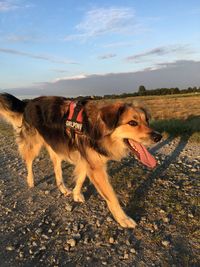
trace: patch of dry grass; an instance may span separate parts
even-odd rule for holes
[[[143,103],[150,111],[152,115],[152,119],[160,119],[158,120],[167,119],[187,119],[191,116],[200,116],[200,94],[195,95],[189,95],[185,94],[187,95],[177,95],[155,96],[148,96],[136,97],[132,97],[121,99],[119,101],[124,102],[132,103],[136,102]],[[117,100],[105,100],[110,102],[117,101],[118,101],[118,98]]]

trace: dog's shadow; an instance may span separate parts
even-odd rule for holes
[[[159,178],[164,180],[166,176],[164,175],[171,163],[173,163],[180,154],[184,149],[188,142],[190,137],[190,135],[181,137],[177,145],[170,155],[168,155],[167,159],[152,172],[148,175],[146,179],[138,186],[129,202],[129,204],[126,209],[126,212],[138,222],[139,220],[140,222],[141,217],[145,215],[146,211],[145,212],[144,201],[145,197],[151,189],[154,182]],[[168,138],[151,149],[151,152],[155,152],[154,153],[162,147],[171,142],[175,139],[171,137]]]

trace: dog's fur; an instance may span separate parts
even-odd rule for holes
[[[0,115],[12,124],[16,131],[16,139],[20,153],[26,164],[28,173],[27,178],[28,187],[34,187],[34,179],[32,169],[32,164],[34,159],[39,153],[42,146],[45,146],[53,163],[57,185],[61,192],[68,196],[71,192],[64,184],[62,176],[61,161],[66,160],[75,165],[74,174],[76,180],[76,184],[73,190],[73,197],[75,201],[84,202],[84,197],[81,192],[81,188],[87,175],[107,204],[115,220],[123,227],[127,227],[134,228],[136,224],[132,219],[125,214],[121,207],[109,180],[106,170],[106,164],[108,160],[115,160],[120,161],[123,157],[127,156],[130,150],[124,140],[128,139],[132,139],[140,143],[147,144],[154,143],[160,140],[161,136],[150,128],[148,122],[149,116],[145,109],[141,107],[123,103],[105,104],[98,103],[92,100],[83,102],[84,109],[83,114],[83,134],[81,135],[71,131],[66,131],[65,126],[66,117],[69,112],[69,108],[70,100],[63,97],[41,97],[28,101],[22,101],[9,94],[0,94]],[[132,121],[137,122],[131,125]],[[157,140],[154,136],[157,135]]]

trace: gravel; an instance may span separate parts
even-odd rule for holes
[[[199,253],[200,245],[200,238],[198,229],[200,212],[198,205],[200,169],[200,149],[198,145],[179,138],[171,139],[166,139],[151,149],[159,163],[158,167],[153,171],[147,169],[130,157],[125,159],[120,163],[110,162],[108,168],[112,183],[123,207],[127,213],[137,221],[136,230],[124,229],[117,224],[108,210],[106,204],[88,181],[85,183],[83,193],[86,199],[86,203],[74,203],[71,196],[67,197],[61,195],[55,184],[54,173],[47,154],[44,150],[34,163],[35,182],[36,186],[31,190],[26,187],[26,170],[23,162],[18,155],[17,148],[9,127],[0,123],[0,141],[1,148],[0,157],[0,267],[35,266],[131,266],[197,266],[200,261]],[[67,187],[73,187],[73,181],[70,177],[74,168],[65,162],[62,169]],[[1,127],[7,127],[5,138],[5,131],[1,131]]]

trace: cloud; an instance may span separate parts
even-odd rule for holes
[[[25,5],[21,5],[20,6],[19,1],[13,0],[0,0],[0,12],[6,12],[14,10],[21,8],[28,8],[34,6],[32,5],[28,5],[30,4]]]
[[[84,74],[79,74],[79,75],[64,77],[60,78],[56,78],[52,83],[56,83],[60,81],[68,81],[66,80],[72,81],[81,80],[86,78],[90,75]]]
[[[123,47],[134,46],[135,45],[135,41],[133,42],[134,41],[130,42],[116,42],[110,43],[103,45],[103,48],[110,48]]]
[[[0,1],[0,12],[4,12],[12,10],[19,8],[19,6],[10,1],[4,0],[6,1]]]
[[[33,37],[35,36],[27,35],[23,35],[11,34],[7,36],[4,39],[9,42],[15,43],[20,42],[24,42],[24,43],[32,41],[37,41],[37,38]]]
[[[193,52],[189,49],[188,50],[188,45],[173,45],[169,46],[158,47],[145,52],[136,54],[128,57],[126,57],[126,61],[132,62],[133,61],[139,62],[144,61],[148,59],[152,56],[157,56],[155,57],[162,56],[169,54],[175,54],[173,53],[179,54],[183,53],[183,52],[188,54]]]
[[[0,48],[0,53],[3,53],[16,55],[23,56],[36,59],[42,60],[49,61],[53,63],[66,64],[79,64],[77,63],[72,61],[66,60],[61,60],[51,56],[42,55],[38,55],[26,52],[16,50],[12,49]]]
[[[117,56],[116,55],[116,54],[109,53],[111,54],[106,54],[98,57],[98,59],[105,60],[105,59],[109,59]]]
[[[81,75],[69,77],[65,77],[55,80],[52,82],[45,82],[31,87],[10,89],[5,90],[8,92],[19,96],[26,95],[34,96],[45,95],[61,95],[71,97],[71,96],[86,95],[93,95],[116,94],[127,92],[136,92],[142,83],[147,89],[150,88],[179,87],[180,89],[189,87],[190,86],[200,86],[200,80],[199,72],[200,66],[200,61],[184,60],[171,62],[163,63],[155,69],[147,69],[136,72],[116,73]]]
[[[103,35],[110,34],[133,33],[135,29],[138,25],[135,19],[135,13],[133,9],[129,8],[119,8],[112,7],[108,8],[98,8],[92,9],[88,11],[83,19],[74,29],[78,32],[75,34],[64,37],[66,41],[75,40],[87,40],[87,39]]]
[[[58,73],[68,73],[69,71],[68,70],[60,69],[52,69],[50,70]]]

